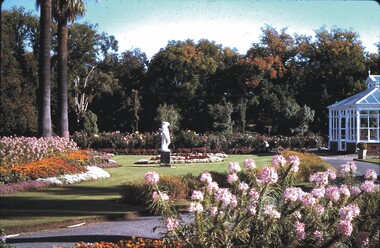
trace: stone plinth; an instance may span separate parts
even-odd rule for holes
[[[170,156],[171,154],[169,150],[169,152],[165,151],[161,151],[160,156],[160,166],[167,167],[171,167],[171,163]]]

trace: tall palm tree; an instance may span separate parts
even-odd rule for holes
[[[51,114],[51,80],[50,82],[51,70],[50,52],[51,46],[51,35],[50,31],[51,25],[51,20],[52,0],[36,0],[36,6],[40,8],[40,39],[39,62],[39,111],[38,130],[39,136],[44,137],[49,137],[52,135]]]
[[[83,16],[85,12],[85,3],[81,0],[53,0],[53,17],[58,23],[58,92],[58,134],[62,137],[69,139],[68,111],[68,92],[67,75],[68,67],[67,63],[68,59],[68,50],[67,46],[68,36],[68,22],[73,22],[77,16]]]

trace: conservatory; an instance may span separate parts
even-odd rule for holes
[[[328,106],[329,112],[329,150],[335,151],[356,152],[356,144],[359,142],[363,142],[367,143],[368,155],[377,155],[380,149],[380,127],[379,123],[380,109],[380,75],[369,75],[366,82],[368,88],[362,92]]]

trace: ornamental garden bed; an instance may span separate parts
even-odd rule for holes
[[[207,163],[222,162],[223,160],[229,156],[223,153],[174,153],[176,154],[171,154],[170,158],[170,162],[174,164],[195,163]],[[140,159],[135,162],[135,164],[160,164],[160,155],[159,155],[146,159]]]

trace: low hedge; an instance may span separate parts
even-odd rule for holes
[[[198,134],[192,131],[180,131],[172,136],[170,147],[173,152],[182,149],[198,149],[200,153],[205,149],[217,151],[222,151],[229,154],[250,154],[256,152],[264,152],[270,150],[281,150],[288,149],[297,150],[322,147],[326,145],[326,141],[323,137],[313,134],[309,134],[305,136],[293,136],[289,137],[280,135],[274,136],[267,136],[251,132],[246,132],[242,133],[236,132],[229,136],[219,133]],[[109,133],[101,133],[96,135],[92,135],[81,132],[76,132],[71,138],[76,142],[79,147],[88,148],[105,151],[104,149],[111,149],[114,153],[123,154],[157,154],[160,147],[161,137],[159,132],[133,133],[121,133],[117,132]]]

